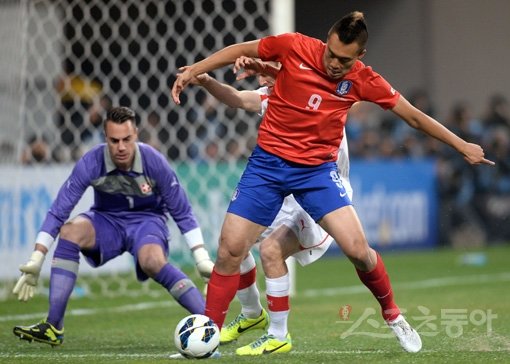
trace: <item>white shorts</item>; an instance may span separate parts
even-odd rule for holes
[[[271,226],[268,227],[261,236],[260,240],[265,238],[282,225],[286,226],[294,232],[298,239],[301,251],[292,255],[302,266],[312,263],[323,255],[327,250],[333,240],[306,212],[297,202],[294,197],[291,195],[284,199],[283,205]]]

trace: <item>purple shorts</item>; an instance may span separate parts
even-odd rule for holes
[[[246,168],[233,195],[227,211],[264,226],[270,226],[279,211],[286,196],[293,194],[296,200],[307,213],[317,222],[326,214],[342,207],[352,204],[345,188],[342,184],[335,162],[327,162],[317,166],[300,165],[283,159],[265,151],[257,146],[254,150],[249,160]]]
[[[170,234],[166,224],[166,220],[163,216],[151,213],[135,212],[108,212],[91,210],[81,214],[90,220],[94,227],[96,235],[96,244],[93,249],[81,251],[91,266],[97,267],[122,254],[127,251],[134,257],[136,266],[136,272],[138,280],[143,281],[149,278],[141,269],[138,263],[137,254],[141,247],[146,244],[159,244],[163,249],[165,256],[168,257],[168,245]]]

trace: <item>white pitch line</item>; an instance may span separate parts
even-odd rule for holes
[[[414,290],[452,286],[467,285],[486,283],[505,282],[510,281],[510,272],[503,272],[505,273],[493,274],[485,274],[465,276],[459,276],[439,278],[429,279],[411,282],[396,283],[392,284],[394,289],[401,290]],[[347,294],[352,294],[367,293],[368,291],[364,285],[360,284],[361,285],[321,289],[310,289],[300,293],[299,296],[312,297],[320,295],[323,296],[331,296]]]
[[[160,302],[142,302],[137,304],[125,305],[115,307],[96,309],[73,309],[66,312],[66,316],[79,316],[94,315],[98,313],[114,313],[135,311],[139,311],[148,309],[170,307],[177,306],[177,303],[173,301],[164,301]],[[0,322],[9,321],[21,320],[38,319],[44,318],[47,314],[47,312],[40,312],[40,313],[13,315],[0,316]]]
[[[403,290],[415,290],[442,287],[487,283],[506,282],[510,281],[510,272],[495,274],[485,274],[466,276],[459,276],[429,279],[411,282],[397,283],[393,285],[394,289]],[[113,313],[135,311],[139,311],[148,309],[177,306],[177,303],[173,301],[164,301],[162,302],[145,302],[108,308],[96,309],[73,309],[66,312],[66,316],[77,316],[94,315],[98,313]],[[367,289],[363,284],[352,286],[331,288],[319,289],[310,289],[299,293],[299,296],[305,297],[328,296],[367,293]],[[6,315],[0,316],[0,322],[37,319],[41,319],[47,315],[45,311],[40,313],[13,315]]]
[[[172,363],[170,356],[172,353],[138,354],[106,353],[95,353],[73,354],[68,353],[64,354],[59,353],[58,358],[61,359],[103,358],[118,359],[126,358],[155,359],[169,359]],[[294,350],[287,354],[294,355],[318,355],[322,354],[325,355],[358,354],[389,354],[393,352],[389,350],[358,350],[330,350],[312,351]],[[44,352],[35,354],[21,353],[12,354],[0,353],[0,358],[41,358],[54,359],[55,357],[54,353]],[[224,353],[223,351],[221,357],[228,357],[235,356],[234,353]],[[423,350],[420,352],[433,352],[430,350]]]
[[[84,359],[89,358],[120,359],[124,358],[135,359],[168,359],[173,362],[170,357],[171,353],[145,354],[95,353],[80,354],[68,354],[58,353],[58,359]],[[287,354],[292,356],[299,355],[354,355],[393,354],[394,350],[363,350],[356,349],[352,350],[322,350],[318,351],[304,350],[294,350]],[[53,352],[41,352],[36,354],[20,353],[12,354],[4,353],[0,353],[0,359],[19,359],[24,358],[47,359],[55,360],[55,356]],[[495,349],[491,349],[490,353],[503,352],[509,352],[509,349],[505,348],[497,348]],[[422,349],[420,353],[434,353],[438,351],[431,349]],[[222,352],[222,357],[231,357],[235,356],[234,353],[226,353]],[[467,349],[462,352],[482,352],[486,353],[486,351],[471,350]]]

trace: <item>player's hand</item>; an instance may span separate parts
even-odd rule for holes
[[[476,144],[470,143],[466,143],[465,148],[463,151],[464,157],[467,162],[473,165],[478,164],[482,164],[495,165],[495,162],[492,161],[485,158],[485,155],[482,147]]]
[[[22,273],[21,277],[18,280],[13,290],[13,294],[18,295],[18,300],[23,301],[27,301],[32,298],[35,292],[37,285],[40,272],[45,258],[45,254],[41,252],[36,250],[32,254],[28,262],[24,264],[22,264],[19,268]]]
[[[207,73],[203,73],[196,76],[191,79],[190,84],[194,85],[198,85],[201,86],[207,83],[211,78]],[[179,71],[182,72],[186,71],[190,66],[184,66],[179,68]]]
[[[263,69],[263,66],[261,62],[250,57],[242,56],[237,58],[234,64],[233,73],[237,73],[242,70],[242,72],[236,76],[236,80],[240,80],[262,73]]]
[[[171,94],[173,99],[176,104],[180,105],[180,100],[179,98],[180,94],[184,89],[190,82],[192,78],[191,71],[190,72],[191,67],[188,66],[183,72],[176,75],[176,79],[172,87]]]
[[[207,251],[204,247],[200,247],[192,251],[193,256],[196,264],[196,267],[200,275],[204,280],[207,283],[213,271],[214,264],[211,259]]]

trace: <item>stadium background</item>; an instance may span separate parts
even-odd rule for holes
[[[72,167],[72,162],[101,138],[100,118],[110,103],[131,106],[139,115],[141,139],[161,149],[186,186],[212,251],[215,247],[221,221],[233,187],[254,144],[259,116],[219,105],[198,88],[190,88],[182,95],[183,107],[174,106],[168,95],[177,67],[194,62],[227,45],[278,32],[282,25],[324,40],[329,26],[340,16],[354,9],[365,11],[370,30],[369,51],[364,59],[416,104],[465,136],[483,144],[489,158],[497,160],[497,167],[469,167],[458,155],[427,141],[380,110],[364,104],[352,111],[348,133],[353,160],[351,166],[356,204],[372,244],[385,249],[420,248],[441,245],[476,246],[509,240],[510,180],[510,128],[508,74],[504,71],[510,57],[508,46],[510,2],[502,0],[462,0],[432,1],[406,0],[350,2],[326,1],[317,2],[295,1],[295,25],[289,9],[276,16],[275,4],[293,4],[289,1],[156,1],[90,1],[8,0],[0,3],[0,69],[0,173],[0,234],[1,278],[10,281],[17,275],[17,266],[29,256],[35,234],[56,191]],[[174,227],[173,258],[187,265],[191,259]],[[219,80],[234,83],[233,73],[227,67],[214,73]],[[108,272],[129,269],[129,257],[108,266]],[[256,79],[235,83],[240,88],[256,88]],[[9,284],[3,286],[0,296],[8,296]],[[85,208],[91,197],[87,196],[77,210]],[[81,272],[87,272],[86,264],[81,264]]]

